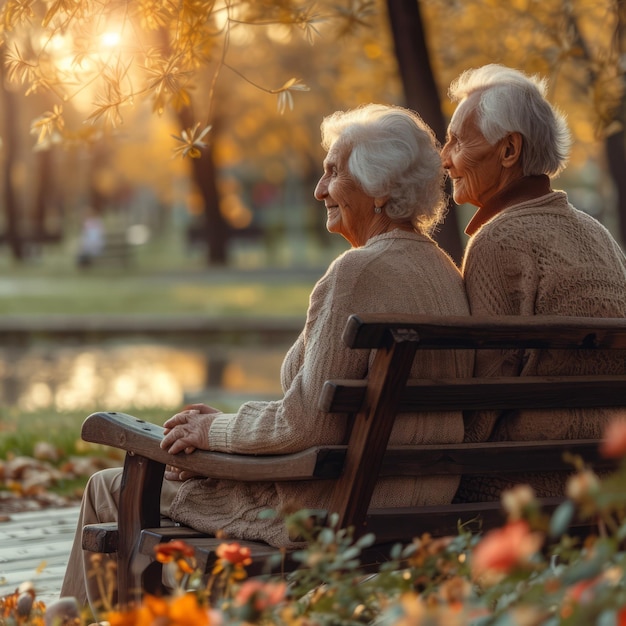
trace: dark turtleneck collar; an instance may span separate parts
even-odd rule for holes
[[[465,229],[465,233],[471,236],[485,223],[504,209],[508,207],[528,200],[546,195],[551,192],[550,180],[547,175],[542,174],[523,177],[512,182],[487,201],[484,206],[478,208]]]

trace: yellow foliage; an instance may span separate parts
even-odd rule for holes
[[[403,103],[403,97],[384,0],[330,1],[260,0],[217,5],[211,0],[190,0],[167,3],[156,0],[139,0],[129,3],[79,3],[72,0],[6,0],[0,8],[0,36],[5,42],[7,77],[32,94],[50,93],[51,99],[37,116],[33,128],[41,147],[56,140],[99,142],[103,136],[98,129],[113,125],[134,140],[116,145],[117,174],[164,188],[174,176],[188,175],[189,164],[167,158],[184,130],[220,122],[203,141],[212,142],[213,157],[221,168],[246,164],[246,168],[279,183],[290,173],[308,175],[319,159],[319,124],[323,115],[371,101]],[[601,139],[621,123],[615,110],[624,90],[616,32],[618,26],[614,0],[420,0],[420,7],[444,116],[449,117],[455,109],[446,96],[448,85],[462,70],[489,62],[500,62],[549,77],[550,98],[566,112],[576,139],[573,160],[587,158],[592,151],[599,152]],[[121,40],[117,46],[102,47],[99,42],[114,27]],[[165,113],[187,111],[193,106],[197,118],[183,123]],[[193,143],[179,146],[182,155],[198,156],[205,151]],[[150,115],[139,117],[147,106],[163,117],[163,125],[147,122]],[[146,154],[164,154],[163,165],[171,174],[165,175]],[[72,104],[87,108],[88,126],[75,118],[84,114],[72,110]]]
[[[609,0],[514,0],[504,3],[499,0],[465,0],[451,3],[446,0],[431,0],[421,4],[428,26],[431,57],[440,87],[444,114],[449,117],[455,108],[447,101],[446,92],[449,82],[464,70],[491,62],[503,63],[530,73],[536,73],[549,78],[549,98],[566,113],[576,141],[571,161],[586,160],[591,152],[600,153],[603,134],[617,115],[617,105],[623,95],[624,85],[619,63],[620,53],[616,46],[617,17],[614,3]]]

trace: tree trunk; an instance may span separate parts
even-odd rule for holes
[[[48,224],[50,213],[50,209],[55,203],[56,194],[54,172],[54,162],[52,148],[42,151],[37,154],[39,173],[33,211],[32,235],[36,241],[42,245],[45,244],[49,237],[59,233],[53,233],[49,231]]]
[[[4,188],[3,192],[5,215],[4,236],[5,242],[8,246],[14,259],[20,261],[24,259],[24,251],[23,242],[20,235],[19,220],[20,213],[12,180],[12,172],[19,143],[18,138],[17,109],[15,94],[2,86],[4,82],[3,61],[0,57],[0,89],[2,89],[4,116],[3,122],[4,164],[3,168]]]
[[[228,256],[228,246],[230,234],[230,226],[221,214],[220,207],[220,200],[217,185],[217,169],[215,165],[213,153],[213,137],[216,130],[216,119],[212,123],[213,128],[206,139],[210,146],[208,154],[204,154],[198,159],[191,159],[193,181],[203,200],[203,231],[206,248],[206,261],[208,266],[214,265],[222,266],[227,264]],[[186,106],[176,112],[182,130],[194,127],[196,120],[191,106]],[[164,28],[159,32],[164,52],[171,54],[171,47],[168,33]]]
[[[622,129],[620,132],[614,133],[605,139],[605,147],[609,171],[613,180],[615,186],[617,198],[617,209],[619,221],[619,237],[623,246],[626,246],[626,178],[625,174],[626,170],[626,135]]]
[[[618,229],[622,244],[626,244],[626,181],[623,176],[626,169],[626,152],[624,128],[626,124],[626,94],[622,94],[621,101],[612,113],[612,120],[618,124],[620,131],[607,135],[605,142],[605,151],[607,158],[609,172],[614,183],[617,195]],[[583,86],[586,90],[600,79],[596,70],[592,55],[575,16],[570,11],[567,27],[574,35],[574,43],[581,52],[588,66],[587,72],[589,79],[589,85]],[[626,54],[626,0],[615,0],[615,10],[617,18],[615,43],[616,47],[616,57],[620,58]],[[626,76],[626,72],[622,72],[622,82]]]
[[[619,234],[622,245],[626,247],[626,134],[625,130],[626,124],[626,93],[623,92],[620,105],[615,116],[621,130],[608,136],[605,141],[605,146],[609,170],[611,174],[616,190],[617,198],[617,209],[619,220]],[[616,31],[616,39],[618,58],[626,58],[626,0],[616,0],[616,14],[618,19]],[[626,89],[626,68],[622,73],[622,81],[623,89]]]
[[[230,227],[223,217],[220,210],[220,200],[216,182],[217,174],[211,147],[209,154],[205,155],[200,159],[194,159],[193,164],[194,177],[204,201],[204,215],[205,239],[207,246],[206,260],[208,265],[226,265],[228,260],[228,247],[230,236]]]
[[[216,127],[215,121],[209,135],[209,152],[198,159],[192,159],[192,167],[193,179],[203,199],[204,208],[203,223],[204,238],[206,245],[206,258],[208,266],[222,266],[227,264],[228,258],[228,245],[230,233],[230,226],[220,212],[220,200],[217,185],[217,172],[213,156],[213,145],[212,136],[215,131]],[[182,129],[191,128],[195,124],[191,109],[185,108],[178,112],[178,116]]]
[[[386,0],[397,60],[405,95],[406,106],[417,111],[424,120],[432,128],[440,142],[445,142],[446,122],[442,113],[438,89],[433,74],[418,0]],[[463,253],[455,203],[450,199],[446,220],[436,235],[440,244],[452,257],[459,264]],[[449,183],[446,190],[450,193]]]

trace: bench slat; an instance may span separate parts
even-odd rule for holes
[[[453,316],[439,317],[422,315],[394,314],[391,320],[389,315],[377,314],[350,315],[343,336],[344,343],[351,348],[374,349],[391,344],[393,333],[405,340],[418,342],[420,348],[439,349],[464,349],[487,348],[491,349],[538,348],[566,349],[571,348],[610,349],[626,349],[626,329],[622,318],[602,318],[594,319],[559,316],[507,316],[489,317],[481,316],[465,317]]]
[[[572,463],[564,457],[569,454],[578,456],[597,470],[616,468],[615,460],[604,458],[600,453],[597,440],[575,440],[547,441],[440,444],[407,446],[389,446],[384,455],[379,476],[384,477],[398,476],[435,475],[483,475],[527,471],[531,468],[539,468],[543,471],[573,471]],[[346,451],[346,446],[336,446],[331,448],[321,448],[318,458],[322,458],[326,455],[333,460],[327,465],[323,460],[315,472],[318,478],[332,478],[338,475],[336,468],[342,467]]]
[[[418,537],[425,533],[434,534],[438,536],[457,536],[459,529],[459,525],[463,524],[473,532],[499,527],[506,521],[506,515],[499,501],[495,502],[463,503],[414,507],[406,507],[394,509],[370,509],[367,518],[367,531],[374,533],[380,543],[395,542],[406,542],[406,537]],[[540,500],[543,512],[550,515],[563,500],[560,498],[544,498]],[[588,528],[589,520],[573,519],[569,530],[574,533],[579,528]]]
[[[523,377],[425,380],[411,380],[400,394],[399,412],[430,411],[536,408],[569,408],[626,406],[626,375],[613,376]],[[332,380],[325,382],[320,399],[320,409],[327,412],[342,412],[353,413],[361,409],[368,384],[366,380]]]
[[[616,465],[614,460],[606,459],[600,455],[597,440],[565,440],[563,441],[491,442],[484,444],[445,444],[425,446],[405,446],[391,447],[387,450],[380,473],[381,476],[449,475],[498,474],[509,472],[532,471],[533,467],[542,471],[572,471],[573,465],[564,457],[567,453],[579,456],[596,470],[603,469],[613,469]]]

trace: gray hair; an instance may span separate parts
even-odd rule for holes
[[[474,93],[479,93],[479,102],[476,108],[478,126],[486,140],[492,145],[509,133],[518,132],[523,136],[522,163],[524,175],[546,174],[552,176],[562,171],[566,164],[571,146],[571,136],[564,115],[546,100],[547,81],[535,75],[529,76],[520,71],[497,64],[489,64],[479,68],[466,70],[449,87],[449,96],[452,101],[461,102]]]
[[[430,233],[443,219],[447,205],[444,190],[445,172],[442,166],[438,143],[431,129],[415,112],[398,106],[374,104],[367,104],[346,112],[338,111],[324,118],[321,125],[322,145],[327,151],[337,140],[349,148],[348,169],[354,179],[370,197],[389,196],[384,209],[391,221],[409,221],[422,232]]]

